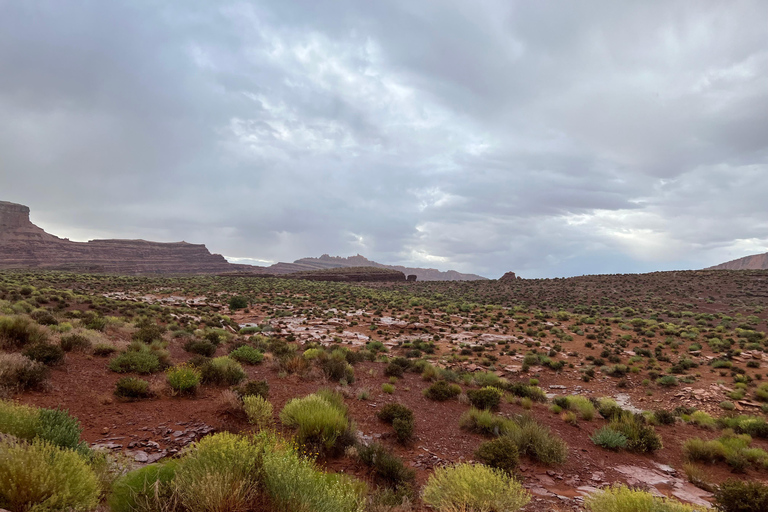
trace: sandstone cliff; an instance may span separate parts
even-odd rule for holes
[[[741,258],[717,265],[704,270],[763,270],[768,269],[768,253],[754,255]]]
[[[373,267],[390,269],[401,272],[406,275],[416,275],[418,281],[439,281],[486,280],[482,276],[471,274],[463,274],[452,270],[444,271],[428,268],[414,268],[392,265],[385,265],[369,260],[363,256],[359,255],[347,257],[333,257],[325,254],[318,258],[303,258],[290,263],[281,262],[266,268],[264,271],[275,274],[286,274],[296,272],[336,268],[357,267]]]
[[[222,255],[210,253],[204,245],[183,242],[173,243],[161,243],[142,240],[94,240],[87,242],[74,242],[49,234],[31,222],[29,208],[18,204],[0,201],[0,268],[30,268],[132,274],[155,273],[218,273],[254,267],[229,264]]]

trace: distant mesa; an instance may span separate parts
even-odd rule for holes
[[[473,274],[465,274],[452,270],[445,271],[429,268],[416,268],[393,265],[385,265],[368,259],[361,255],[346,257],[331,256],[324,254],[318,258],[303,258],[290,263],[280,262],[265,268],[265,271],[274,274],[285,274],[302,271],[349,267],[373,267],[391,269],[401,272],[407,276],[416,276],[414,280],[423,281],[460,281],[487,280],[487,278]]]
[[[0,200],[0,269],[36,269],[127,274],[233,274],[257,276],[290,276],[301,279],[337,281],[416,281],[482,280],[487,278],[472,274],[464,274],[451,270],[443,272],[435,269],[411,268],[379,264],[360,255],[345,258],[324,255],[319,258],[303,258],[291,263],[279,263],[266,267],[228,263],[221,254],[211,254],[205,245],[182,242],[164,243],[141,240],[92,240],[88,242],[73,242],[48,233],[30,221],[30,209],[23,205]]]
[[[707,268],[706,270],[768,270],[768,253],[760,254],[748,256]]]
[[[142,240],[94,240],[87,242],[74,242],[51,235],[32,223],[29,218],[30,210],[27,206],[8,202],[0,201],[0,269],[24,268],[86,272],[101,272],[127,274],[215,273],[241,270],[250,266],[230,264],[222,255],[210,253],[204,245],[183,242],[171,243],[161,243]]]

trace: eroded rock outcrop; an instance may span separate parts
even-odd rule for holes
[[[768,253],[760,254],[748,256],[717,265],[704,270],[763,270],[768,269]]]
[[[183,242],[171,243],[161,243],[142,240],[94,240],[87,242],[74,242],[51,235],[30,221],[30,209],[23,205],[0,201],[0,268],[27,268],[132,274],[153,273],[212,273],[229,272],[253,267],[229,264],[222,255],[210,253],[204,245]]]

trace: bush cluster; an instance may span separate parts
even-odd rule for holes
[[[4,389],[20,391],[38,388],[44,383],[48,375],[48,368],[42,363],[34,361],[21,354],[15,353],[0,353],[0,389]]]
[[[119,399],[127,401],[131,401],[151,398],[153,395],[149,388],[149,381],[135,377],[125,377],[118,380],[115,386],[114,395]]]
[[[210,360],[203,364],[200,369],[203,382],[216,385],[236,385],[246,378],[245,372],[240,364],[236,361],[226,356],[222,356]]]
[[[280,418],[283,424],[297,430],[296,440],[301,444],[322,451],[342,447],[344,435],[351,426],[347,416],[347,408],[343,403],[343,399],[330,393],[316,393],[302,398],[294,398],[288,402],[280,413]]]
[[[168,384],[174,392],[184,395],[194,394],[197,390],[200,384],[202,375],[200,370],[188,364],[181,364],[166,370],[166,379]]]
[[[444,468],[437,468],[426,483],[422,493],[424,502],[439,511],[450,512],[464,510],[517,512],[530,501],[530,495],[515,478],[501,470],[478,464],[458,464]]]
[[[585,506],[589,512],[625,512],[642,511],[665,512],[695,512],[696,508],[681,503],[672,499],[658,497],[646,491],[634,490],[622,485],[616,485],[592,494],[585,498]]]
[[[249,345],[242,345],[229,353],[229,357],[241,363],[254,365],[262,362],[264,355],[262,352]]]
[[[437,380],[423,391],[423,395],[429,399],[437,401],[444,401],[452,399],[460,395],[461,393],[461,387],[456,384],[449,383],[444,380]]]
[[[497,388],[488,386],[477,390],[471,390],[467,391],[467,396],[471,404],[478,409],[498,409],[502,396],[502,392]]]
[[[412,410],[404,405],[396,403],[391,403],[386,405],[379,411],[377,415],[380,420],[393,426],[398,441],[402,443],[408,443],[413,437],[415,426],[415,418]]]

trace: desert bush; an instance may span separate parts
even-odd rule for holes
[[[585,505],[588,511],[593,512],[643,512],[647,511],[660,512],[695,512],[695,508],[672,499],[658,497],[646,491],[634,490],[622,485],[616,485],[594,493],[585,498]]]
[[[404,372],[410,369],[413,363],[405,358],[399,357],[390,361],[384,371],[384,375],[388,377],[395,377],[399,378],[403,376]]]
[[[705,441],[699,438],[687,439],[683,446],[683,453],[686,458],[691,461],[713,463],[725,459],[725,449],[720,443],[715,440],[709,441]]]
[[[75,449],[80,447],[80,437],[82,430],[77,419],[69,415],[66,410],[37,408],[0,400],[0,433],[5,433],[23,440],[31,441],[37,439],[44,441],[59,447]]]
[[[530,501],[530,496],[518,481],[501,470],[482,465],[459,464],[449,467],[436,469],[427,482],[422,493],[423,501],[440,512],[461,512],[466,511],[489,512],[498,511],[517,512]]]
[[[88,351],[91,347],[91,340],[83,334],[75,333],[65,335],[60,338],[60,346],[65,352],[78,351]]]
[[[37,309],[39,310],[32,311],[29,316],[37,323],[40,325],[44,325],[49,326],[58,325],[58,321],[48,310],[42,309]]]
[[[148,381],[135,377],[125,377],[118,380],[115,386],[114,394],[118,399],[129,401],[151,398],[153,394],[150,390]]]
[[[262,352],[249,345],[243,345],[229,353],[229,357],[237,361],[242,363],[254,365],[262,362],[264,355]]]
[[[218,433],[204,438],[190,448],[179,461],[176,471],[175,481],[179,499],[184,509],[190,512],[223,512],[247,510],[253,506],[258,494],[258,485],[266,444],[263,439],[255,441],[242,436],[229,433]]]
[[[265,429],[272,425],[273,408],[271,403],[259,395],[247,395],[243,397],[243,406],[249,422],[254,425],[259,429]]]
[[[188,352],[200,355],[207,357],[212,357],[215,353],[217,349],[217,345],[214,344],[209,341],[205,340],[191,339],[186,342],[183,346],[184,350]]]
[[[41,343],[47,341],[47,333],[28,317],[24,316],[10,316],[8,317],[0,317],[0,349],[17,349],[33,343]]]
[[[173,481],[175,477],[178,461],[172,460],[162,463],[149,465],[130,472],[115,481],[112,487],[112,491],[108,500],[108,504],[112,512],[173,512],[177,507],[175,489]]]
[[[628,438],[620,432],[614,430],[607,426],[604,426],[593,434],[590,438],[593,442],[595,444],[604,448],[615,451],[627,448]]]
[[[736,416],[717,418],[717,423],[719,427],[733,429],[735,432],[748,434],[753,437],[768,438],[768,422],[763,418],[758,416],[742,415]]]
[[[423,391],[424,396],[432,400],[439,401],[445,401],[456,397],[461,394],[461,387],[456,384],[450,384],[444,380],[436,381]]]
[[[717,509],[723,512],[763,512],[768,510],[768,485],[757,481],[745,481],[730,479],[721,484],[715,492],[714,496]]]
[[[265,399],[268,399],[269,395],[269,383],[265,380],[261,380],[259,381],[254,380],[246,382],[237,389],[241,396],[260,396]]]
[[[278,510],[291,511],[334,512],[363,512],[366,489],[365,484],[343,474],[325,473],[317,469],[313,461],[300,455],[296,450],[286,447],[269,452],[265,455],[263,465],[264,487],[272,502],[277,506]]]
[[[246,375],[241,365],[236,361],[226,356],[222,356],[210,360],[200,368],[203,382],[218,385],[235,385],[245,379]]]
[[[656,382],[659,386],[667,387],[678,386],[678,380],[675,376],[671,375],[666,375],[657,379]]]
[[[148,349],[131,350],[121,353],[110,361],[109,366],[110,370],[117,373],[129,373],[150,374],[161,370],[161,363],[158,355]]]
[[[32,510],[41,512],[66,510],[81,511],[93,510],[98,503],[100,488],[98,480],[83,458],[74,451],[61,448],[38,439],[29,444],[8,439],[0,439],[0,506],[10,509],[12,512]]]
[[[610,420],[609,421],[621,416],[625,411],[612,399],[608,398],[600,398],[596,403],[598,412],[606,419]]]
[[[709,429],[715,429],[717,426],[717,421],[712,416],[707,413],[703,411],[698,410],[693,412],[690,416],[690,422],[695,424],[701,427]]]
[[[25,356],[17,353],[0,353],[0,388],[22,391],[22,390],[39,388],[45,381],[48,375],[48,368],[42,363],[33,361]]]
[[[683,446],[683,453],[689,461],[693,461],[713,463],[719,461],[725,461],[734,472],[742,472],[748,467],[754,465],[760,467],[768,467],[768,453],[759,448],[750,448],[752,438],[747,434],[736,435],[731,431],[726,431],[724,435],[715,440],[707,441],[696,438],[687,440]]]
[[[658,410],[653,412],[654,417],[657,422],[662,425],[669,425],[675,423],[675,415],[670,411],[661,409],[663,410]]]
[[[609,428],[624,435],[627,439],[626,450],[637,452],[652,452],[660,449],[663,447],[661,438],[655,430],[653,426],[646,424],[642,415],[637,415],[624,411],[621,415],[614,417],[608,425]]]
[[[162,337],[166,329],[162,326],[156,324],[149,319],[145,318],[140,320],[136,323],[138,330],[132,334],[132,339],[146,344],[149,344],[155,341],[162,340]]]
[[[502,392],[498,389],[494,387],[485,387],[478,390],[471,390],[467,391],[467,396],[471,404],[478,409],[498,409],[502,396]]]
[[[475,457],[481,462],[487,465],[504,471],[511,474],[517,466],[519,461],[519,454],[517,446],[513,440],[507,436],[503,436],[496,439],[482,443],[475,452]]]
[[[384,406],[377,415],[381,420],[392,425],[397,438],[401,443],[405,443],[412,439],[415,426],[415,419],[412,411],[406,406],[396,403],[391,403]]]
[[[461,415],[459,422],[461,428],[468,431],[488,436],[498,436],[506,434],[517,427],[516,423],[509,419],[497,415],[486,409],[481,410],[476,408],[472,408]]]
[[[288,402],[280,413],[280,419],[284,425],[297,429],[297,441],[301,444],[328,450],[334,448],[337,442],[349,426],[346,411],[318,394],[313,394],[302,398],[294,398]]]
[[[552,402],[563,409],[578,412],[580,417],[585,420],[590,421],[594,418],[596,409],[592,401],[585,397],[577,395],[557,397]]]
[[[47,343],[35,343],[26,347],[22,352],[23,355],[34,361],[37,361],[49,366],[57,365],[63,363],[64,359],[64,350],[59,346]]]
[[[114,345],[107,343],[97,343],[93,348],[93,355],[101,357],[106,357],[112,354],[118,350]]]
[[[527,385],[520,382],[515,382],[505,386],[505,390],[516,396],[523,398],[528,398],[537,402],[546,402],[547,400],[546,394],[543,389],[535,385]]]
[[[393,384],[389,383],[385,383],[381,385],[382,392],[389,394],[393,394],[395,390],[395,386]]]
[[[320,358],[320,365],[326,377],[327,378],[332,381],[339,381],[343,379],[348,383],[355,382],[354,369],[347,361],[342,354],[341,356],[338,355],[334,357]]]
[[[476,372],[473,376],[474,383],[480,387],[499,386],[501,382],[501,378],[493,372]]]
[[[194,394],[198,389],[202,376],[201,371],[194,367],[187,364],[182,364],[166,370],[166,379],[168,384],[174,392],[181,394]]]
[[[519,428],[510,430],[507,434],[516,443],[520,455],[526,455],[546,465],[562,464],[567,460],[568,452],[568,445],[558,436],[551,432],[549,428],[539,423],[531,416],[523,414],[517,417],[515,421]]]
[[[377,481],[391,488],[405,491],[405,494],[411,494],[415,483],[415,472],[413,469],[406,467],[401,459],[387,450],[384,446],[378,443],[372,443],[367,446],[359,446],[357,449],[358,458],[365,464],[374,470],[374,475]]]
[[[231,311],[239,310],[240,309],[244,309],[248,307],[248,301],[247,297],[241,296],[234,296],[230,298],[228,305]]]

